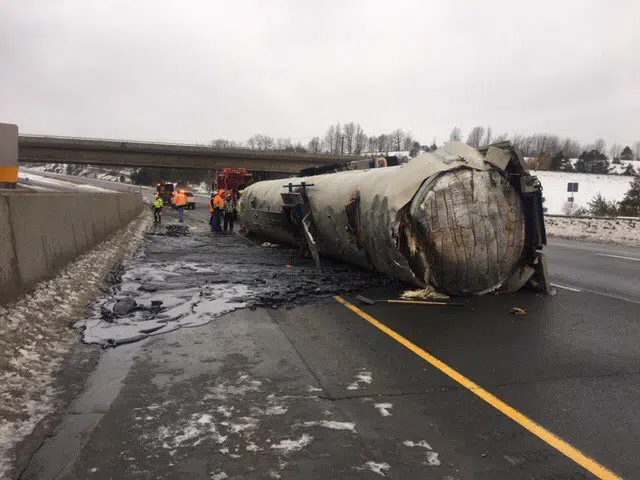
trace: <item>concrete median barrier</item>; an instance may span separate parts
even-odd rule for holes
[[[15,298],[42,280],[48,278],[74,258],[96,245],[112,233],[126,225],[142,212],[143,204],[140,194],[118,193],[78,193],[5,191],[0,193],[0,305]]]

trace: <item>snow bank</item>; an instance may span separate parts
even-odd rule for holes
[[[142,241],[150,222],[148,214],[144,213],[126,227],[112,235],[96,247],[69,264],[52,279],[38,284],[32,292],[0,308],[0,422],[0,478],[7,476],[13,461],[13,450],[18,442],[25,438],[41,420],[55,411],[57,393],[54,376],[60,371],[64,360],[77,338],[68,327],[69,319],[83,315],[89,303],[100,294],[103,279],[115,263],[134,252]]]
[[[546,216],[544,221],[548,237],[554,237],[585,240],[596,242],[611,243],[629,246],[636,246],[640,247],[640,220],[615,218],[608,219],[600,218],[558,217]]]

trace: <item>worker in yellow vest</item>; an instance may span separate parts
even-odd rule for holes
[[[184,215],[183,211],[188,201],[185,193],[183,190],[179,190],[176,194],[174,198],[174,207],[178,210],[179,218],[179,223],[183,223],[184,219]]]
[[[161,222],[161,213],[163,205],[163,201],[161,197],[157,192],[155,198],[153,202],[154,224],[155,222],[156,224]]]

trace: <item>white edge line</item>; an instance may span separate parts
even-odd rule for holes
[[[576,292],[581,292],[582,290],[577,288],[565,286],[557,284],[551,283],[550,285],[554,287],[571,291]]]
[[[640,258],[631,257],[625,256],[616,255],[599,253],[595,253],[596,256],[600,256],[616,258],[622,259],[635,261],[639,261],[640,263]]]

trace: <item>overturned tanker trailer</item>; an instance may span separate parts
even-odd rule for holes
[[[321,254],[384,273],[426,289],[453,295],[483,294],[495,290],[509,292],[517,290],[526,284],[549,291],[545,259],[540,250],[546,244],[540,183],[525,171],[521,154],[506,142],[479,149],[457,142],[450,142],[434,152],[424,153],[400,166],[362,170],[343,171],[327,174],[259,182],[247,188],[242,197],[241,222],[248,232],[278,241],[308,248],[318,263]]]

